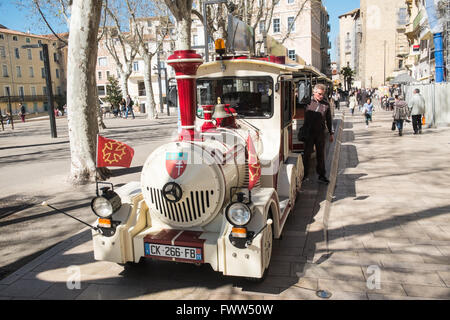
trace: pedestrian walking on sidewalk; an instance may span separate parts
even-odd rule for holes
[[[129,94],[128,93],[126,100],[126,108],[125,119],[127,119],[129,113],[131,113],[133,119],[135,119],[135,116],[133,111],[133,107],[134,103]]]
[[[350,95],[349,102],[349,108],[352,115],[353,117],[355,108],[356,107],[358,103],[357,100],[356,95],[357,94],[353,93]]]
[[[25,122],[26,109],[24,105],[20,103],[19,106],[20,109],[19,114],[21,118],[22,122]]]
[[[319,176],[319,181],[328,184],[329,180],[326,178],[325,159],[325,127],[327,128],[330,135],[329,141],[334,142],[334,134],[332,126],[332,120],[330,106],[328,102],[324,99],[326,88],[323,84],[316,84],[313,91],[313,96],[310,104],[306,108],[304,125],[305,145],[305,151],[303,157],[304,172],[305,174],[304,178],[305,180],[309,172],[309,164],[311,155],[315,146],[316,152],[316,171]]]
[[[420,94],[420,90],[415,88],[414,93],[409,105],[411,113],[413,129],[414,130],[414,134],[421,134],[422,132],[422,117],[425,112],[425,101],[424,97]]]
[[[119,111],[120,117],[122,117],[123,119],[126,109],[126,101],[123,97],[119,105]]]
[[[402,136],[403,132],[403,127],[404,121],[408,119],[410,116],[410,110],[407,103],[404,100],[403,96],[397,95],[396,94],[395,99],[393,115],[394,121],[396,124],[397,128],[399,132],[399,136]]]
[[[374,108],[373,105],[372,100],[371,98],[367,98],[366,102],[363,107],[363,113],[365,117],[366,127],[366,129],[368,129],[369,123],[369,121],[372,122],[373,108]]]
[[[337,110],[339,110],[340,106],[340,95],[338,91],[336,90],[335,90],[332,96],[332,98],[334,102],[334,104]]]

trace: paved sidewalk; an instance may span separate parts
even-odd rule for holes
[[[90,230],[84,229],[40,256],[0,282],[0,299],[134,299],[157,300],[199,299],[248,300],[256,299],[283,300],[319,299],[316,290],[326,290],[331,293],[331,299],[365,300],[370,299],[450,299],[450,165],[450,128],[425,129],[423,135],[413,136],[410,125],[405,130],[403,138],[390,130],[391,122],[390,113],[378,111],[374,114],[374,121],[366,131],[361,114],[346,115],[340,148],[339,163],[328,158],[328,171],[335,165],[339,164],[337,177],[332,174],[331,180],[337,179],[333,202],[329,203],[326,199],[328,188],[317,184],[314,178],[304,185],[294,212],[288,219],[282,240],[275,241],[272,261],[267,279],[262,284],[249,284],[241,279],[223,277],[208,267],[147,260],[134,268],[125,267],[112,263],[94,260]],[[80,287],[69,289],[71,277],[80,270]]]
[[[329,240],[328,247],[330,258],[303,273],[305,278],[317,279],[319,287],[334,291],[345,291],[359,299],[450,299],[450,163],[450,128],[424,129],[422,135],[414,135],[411,124],[405,124],[404,136],[399,137],[397,131],[391,131],[391,112],[377,110],[373,117],[374,121],[366,130],[363,118],[359,112],[352,117],[347,110],[334,200],[331,209],[328,234]],[[326,252],[327,245],[323,242],[317,244],[314,259],[320,257],[320,252]],[[380,282],[377,286],[377,275]]]
[[[2,192],[0,199],[0,279],[33,259],[46,250],[80,231],[84,226],[76,221],[49,208],[40,206],[43,200],[88,223],[94,223],[95,217],[90,210],[90,200],[95,194],[95,183],[76,187],[65,182],[70,172],[70,154],[67,121],[66,117],[56,118],[57,138],[51,138],[49,120],[44,116],[44,120],[28,121],[15,123],[15,129],[11,130],[10,125],[0,132],[0,188]],[[135,120],[110,117],[103,119],[108,127],[99,134],[127,143],[134,148],[135,154],[130,168],[111,168],[113,177],[109,180],[116,185],[139,179],[143,163],[152,150],[171,138],[176,133],[177,114],[170,117],[163,115],[158,119],[150,120],[139,114]]]

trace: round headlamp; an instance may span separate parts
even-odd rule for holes
[[[249,223],[249,222],[251,218],[251,211],[249,207],[245,204],[241,202],[234,202],[227,207],[226,212],[226,217],[229,222],[235,226],[243,226]]]
[[[98,217],[103,218],[108,218],[114,214],[121,206],[121,200],[119,195],[113,191],[107,190],[100,196],[94,198],[91,202],[91,207],[93,211]]]

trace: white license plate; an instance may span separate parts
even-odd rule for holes
[[[145,243],[145,255],[149,256],[166,257],[179,259],[183,259],[197,261],[202,261],[202,248],[187,247],[177,246],[158,244],[149,243]]]

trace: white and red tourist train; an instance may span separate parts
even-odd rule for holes
[[[320,81],[331,82],[313,67],[285,63],[285,57],[243,55],[233,54],[218,55],[215,61],[204,63],[202,57],[193,50],[174,51],[167,61],[176,73],[181,121],[181,130],[177,139],[160,147],[150,154],[143,167],[140,181],[133,181],[113,191],[106,188],[92,201],[92,208],[99,217],[96,231],[92,230],[95,259],[121,263],[137,263],[144,258],[209,265],[223,275],[262,279],[270,264],[274,239],[280,238],[288,216],[293,210],[303,177],[302,146],[297,139],[297,132],[303,120],[303,110],[311,95],[311,86]]]

